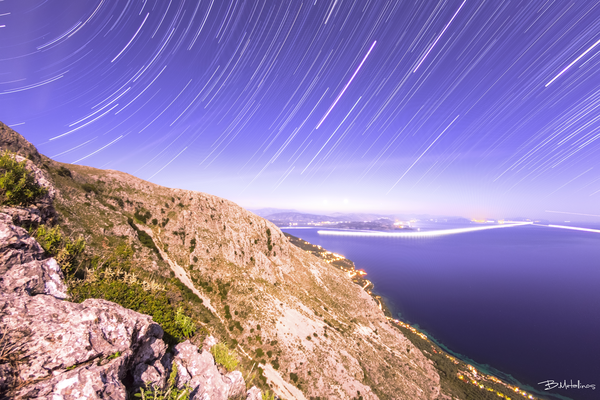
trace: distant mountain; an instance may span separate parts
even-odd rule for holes
[[[278,213],[297,212],[296,210],[290,209],[268,208],[252,209],[248,208],[247,210],[255,214],[264,218],[270,215]]]
[[[298,223],[314,223],[331,222],[335,222],[348,221],[339,217],[335,217],[324,215],[312,214],[308,214],[296,212],[281,212],[273,214],[264,217],[274,223],[291,223],[289,222]]]

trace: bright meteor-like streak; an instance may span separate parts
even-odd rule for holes
[[[426,52],[419,62],[415,68],[414,67],[413,73],[415,73],[420,66],[424,61],[435,46],[444,33],[450,25],[459,12],[466,2],[466,0],[463,1],[463,2],[452,17],[448,23],[441,32],[433,43]]]
[[[420,232],[380,232],[358,231],[343,231],[319,230],[317,234],[324,235],[349,236],[365,236],[388,237],[405,237],[410,238],[435,237],[447,235],[463,233],[491,229],[512,227],[532,224],[532,222],[522,222],[522,223],[482,226],[478,227],[462,228],[436,230]]]
[[[598,40],[582,54],[561,71],[551,80],[544,86],[547,87],[559,77],[564,73],[572,66],[589,52],[600,43],[600,40]]]
[[[318,124],[315,129],[318,129],[324,121],[335,106],[339,100],[351,83],[357,74],[364,63],[377,42],[375,41],[374,41],[367,53],[348,82],[337,97],[324,116]]]

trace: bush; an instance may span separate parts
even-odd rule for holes
[[[17,162],[15,154],[5,151],[0,158],[0,204],[5,205],[16,205],[27,206],[32,204],[47,193],[47,189],[38,185],[32,172],[26,169],[26,161]]]
[[[218,343],[211,348],[211,352],[214,357],[217,364],[221,365],[229,371],[233,371],[237,366],[239,362],[237,354],[234,350],[230,350],[224,343]]]
[[[69,238],[64,236],[58,225],[52,229],[42,225],[30,234],[35,238],[45,251],[49,255],[55,258],[63,271],[68,276],[73,274],[76,268],[81,262],[80,257],[84,252],[86,245],[85,240],[81,237],[73,241]]]
[[[88,193],[93,192],[96,194],[100,194],[100,190],[101,191],[99,187],[91,183],[85,183],[81,185],[81,186],[84,191]]]
[[[192,319],[184,314],[182,307],[178,307],[175,319],[175,323],[180,329],[183,334],[185,338],[191,338],[194,334],[196,330],[196,326]]]
[[[57,171],[57,173],[59,176],[72,178],[72,174],[70,170],[63,166],[61,166]]]
[[[269,252],[272,251],[273,247],[271,237],[271,233],[270,229],[268,229],[266,230],[267,236],[267,245]]]
[[[144,214],[143,210],[139,210],[139,209],[135,211],[134,216],[136,219],[144,224],[147,224],[147,220],[151,218],[151,213],[148,211],[147,210]]]

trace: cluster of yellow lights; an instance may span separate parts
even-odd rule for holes
[[[495,392],[498,397],[507,399],[508,400],[512,398],[490,387],[487,387],[482,383],[476,379],[467,378],[462,374],[458,372],[457,377],[462,381],[471,383],[473,385],[491,392]],[[528,399],[534,400],[536,398],[530,394],[524,391],[517,387],[510,385],[506,384],[494,376],[489,375],[484,377],[496,383],[504,385],[518,394]],[[468,368],[475,378],[478,378],[478,371],[471,365],[467,365]]]
[[[420,337],[424,340],[428,340],[428,337],[424,334],[420,332],[415,328],[401,321],[387,317],[387,319],[392,321],[401,326],[409,330]]]

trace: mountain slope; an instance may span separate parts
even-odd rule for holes
[[[202,193],[162,187],[121,172],[59,163],[41,157],[36,161],[49,172],[56,192],[54,203],[58,216],[58,224],[67,236],[85,238],[87,260],[73,271],[72,296],[77,301],[94,296],[125,302],[115,286],[98,284],[99,269],[118,275],[121,268],[145,284],[148,292],[155,290],[175,305],[185,307],[185,311],[201,328],[195,334],[200,338],[209,332],[238,349],[250,372],[259,361],[267,381],[275,392],[287,399],[302,398],[428,399],[439,398],[439,378],[431,362],[395,328],[390,325],[374,300],[340,270],[293,246],[275,225],[226,200]]]

